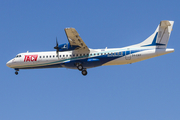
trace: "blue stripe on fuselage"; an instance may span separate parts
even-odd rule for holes
[[[115,55],[115,53],[119,53],[121,52],[116,52],[112,55],[113,54],[96,56],[89,58],[87,58],[79,60],[74,60],[70,62],[65,64],[64,66],[68,68],[75,69],[76,69],[76,66],[73,65],[76,63],[81,63],[84,67],[85,68],[91,68],[101,66],[106,63],[116,59],[119,58],[123,57],[127,55],[143,51],[146,49],[143,50],[132,50],[131,53],[126,51],[121,51],[122,53],[122,55]],[[91,61],[88,60],[90,59],[94,59],[94,62],[93,60]],[[108,53],[112,53],[110,52],[106,51]]]

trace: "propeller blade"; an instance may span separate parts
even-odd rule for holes
[[[58,52],[58,60],[59,58],[59,50]]]
[[[54,49],[58,49],[58,45],[57,36],[56,39],[56,47],[55,45]]]
[[[56,46],[58,46],[57,36],[56,39]]]
[[[56,36],[56,46],[53,48],[56,49],[56,57],[57,55],[59,60],[59,51],[57,38]]]

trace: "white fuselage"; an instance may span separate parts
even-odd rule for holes
[[[174,52],[174,49],[159,49],[129,48],[117,48],[112,49],[90,49],[90,53],[80,53],[76,51],[73,51],[59,52],[59,54],[57,57],[56,51],[44,52],[33,52],[21,53],[11,60],[7,62],[7,66],[11,68],[20,69],[44,68],[57,68],[64,67],[68,68],[77,69],[75,65],[75,63],[81,62],[84,66],[85,69],[89,68],[101,66],[106,65],[116,65],[129,64],[144,60],[155,57],[173,52]]]

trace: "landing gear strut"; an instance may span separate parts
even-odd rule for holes
[[[14,69],[16,70],[15,74],[18,75],[18,73],[19,69]]]

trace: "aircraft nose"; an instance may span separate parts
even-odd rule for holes
[[[11,60],[7,62],[6,64],[9,68],[11,66],[12,60]]]

